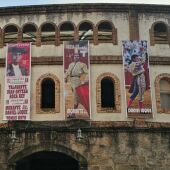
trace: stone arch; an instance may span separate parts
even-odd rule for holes
[[[161,74],[160,74],[156,77],[155,82],[155,90],[156,102],[157,112],[162,113],[170,113],[170,109],[163,109],[161,108],[160,97],[160,85],[159,84],[160,80],[168,80],[166,81],[170,82],[170,74],[168,73],[163,73]]]
[[[79,37],[79,33],[80,29],[79,31],[81,24],[85,23],[89,23],[87,24],[91,25],[92,29],[91,32],[92,30],[92,40],[89,41],[92,42],[94,41],[95,31],[95,27],[94,23],[88,20],[84,20],[82,21],[77,25],[78,35]]]
[[[43,75],[37,80],[36,85],[36,112],[39,113],[56,113],[60,112],[60,82],[58,78],[54,75],[50,73],[48,73]],[[53,109],[47,109],[45,110],[41,108],[41,84],[44,79],[48,79],[48,78],[52,79],[55,83],[55,108]]]
[[[24,25],[22,25],[21,29],[22,37],[22,41],[24,41],[23,34],[24,27],[28,25],[33,25],[31,26],[35,27],[35,36],[34,34],[35,38],[35,42],[33,41],[33,44],[39,45],[40,43],[40,34],[38,28],[38,27],[35,23],[31,22],[29,22],[25,23]],[[26,40],[28,41],[32,41],[33,40]]]
[[[121,102],[120,89],[120,82],[117,76],[112,73],[108,72],[106,73],[104,73],[99,76],[98,77],[96,81],[96,100],[97,108],[97,112],[102,113],[114,113],[116,112],[120,113],[121,111],[121,104],[120,100]],[[101,82],[103,78],[109,78],[113,81],[114,87],[114,91],[115,107],[113,108],[103,108],[101,105]]]
[[[92,25],[93,29],[95,27],[94,23],[92,21],[88,20],[82,20],[77,26],[78,30],[79,28],[79,27],[82,23],[86,22]]]
[[[11,26],[15,26],[19,32],[19,26],[18,25],[13,23],[10,23],[8,24],[3,27],[3,31],[7,28],[5,27]]]
[[[152,25],[150,31],[149,29],[150,39],[150,45],[161,44],[168,44],[170,41],[170,34],[169,36],[170,33],[168,24],[162,21],[156,21],[158,22],[154,22]],[[156,26],[158,24],[162,24],[166,27],[167,35],[167,40],[165,41],[160,42],[155,40],[154,31],[155,24]]]
[[[2,30],[3,30],[4,33],[4,31],[8,26],[12,26],[16,27],[19,32],[19,28],[20,29],[18,25],[13,23],[12,23],[5,25]]]
[[[87,170],[87,163],[88,165],[86,158],[84,156],[77,152],[71,149],[61,145],[53,145],[51,146],[50,144],[46,144],[46,146],[43,146],[39,144],[40,145],[36,145],[28,147],[18,152],[10,157],[9,156],[8,163],[8,167],[10,167],[14,165],[15,165],[15,163],[25,157],[35,153],[37,152],[48,151],[52,151],[62,153],[73,158],[77,161],[78,161],[79,165],[81,170]]]
[[[61,30],[61,26],[64,24],[68,24],[67,23],[72,25],[73,26],[73,30],[74,34],[73,39],[76,40],[77,35],[78,31],[77,33],[77,28],[75,24],[71,21],[63,21],[65,22],[61,22],[58,26],[59,34],[58,35],[60,44],[61,42],[62,44],[61,37],[61,32],[60,34]]]
[[[109,24],[110,24],[110,25],[112,29],[112,40],[100,40],[100,42],[105,42],[103,43],[107,42],[111,42],[115,45],[117,45],[117,30],[112,22],[108,20],[103,20],[99,21],[96,25],[97,31],[97,40],[99,43],[98,36],[98,28],[100,24],[105,22]]]
[[[32,25],[36,28],[36,32],[38,30],[38,26],[34,23],[32,22],[28,22],[24,24],[23,24],[21,28],[23,32],[23,28],[27,25]]]
[[[38,30],[39,30],[38,33],[39,31],[41,42],[41,44],[54,44],[55,43],[56,46],[58,42],[58,28],[56,24],[55,23],[46,21],[47,22],[43,22],[40,26]],[[54,43],[49,42],[48,41],[46,42],[42,42],[42,36],[41,38],[42,34],[42,29],[44,25],[47,25],[45,24],[49,24],[53,26],[55,30],[55,37]]]
[[[60,29],[60,28],[63,24],[68,23],[72,24],[75,31],[76,27],[75,23],[74,23],[71,21],[64,21],[62,22],[58,25],[59,31]]]
[[[16,42],[20,41],[19,40],[19,38],[20,34],[19,36],[20,32],[20,27],[16,24],[12,23],[8,23],[10,24],[5,25],[2,30],[3,38],[3,42],[5,42],[5,29],[10,26],[12,26],[16,28],[17,30],[17,35]]]
[[[46,21],[47,22],[43,22],[40,26],[39,28],[40,32],[42,28],[45,24],[50,24],[54,26],[56,28],[57,27],[55,23]]]
[[[111,21],[107,20],[100,20],[96,25],[97,28],[101,23],[105,22],[109,23],[115,30],[115,27],[113,23]]]

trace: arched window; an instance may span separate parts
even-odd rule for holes
[[[109,73],[104,73],[99,76],[96,81],[96,98],[97,112],[100,113],[119,113],[121,112],[121,108],[120,89],[120,82],[118,78],[114,74],[107,72]]]
[[[36,85],[36,112],[39,113],[56,113],[60,112],[60,82],[58,78],[54,75],[50,73],[48,73],[43,75],[37,80]]]
[[[170,109],[170,81],[168,81],[165,79],[161,79],[159,83],[160,89],[160,98],[161,108],[164,109]]]
[[[164,43],[168,43],[168,33],[167,26],[163,23],[158,23],[154,25],[154,37],[155,43],[161,43],[159,44]]]
[[[22,41],[25,42],[35,42],[36,40],[36,27],[32,24],[26,24],[23,28],[22,32],[23,31]]]
[[[98,40],[101,41],[111,41],[113,36],[111,35],[113,34],[112,31],[112,27],[111,23],[107,22],[108,21],[105,21],[101,22],[98,26]]]
[[[74,40],[74,32],[75,34],[74,25],[73,24],[69,22],[67,22],[63,23],[60,27],[60,41],[67,41]]]
[[[114,86],[113,81],[109,78],[103,78],[101,82],[101,107],[115,107],[115,103],[114,94],[115,96],[114,91]]]
[[[157,111],[158,113],[162,113],[167,114],[165,113],[170,113],[170,74],[166,73],[161,73],[163,74],[158,75],[155,80],[155,89],[156,103]]]
[[[80,24],[79,27],[79,40],[93,40],[93,27],[91,23],[87,22],[84,22]]]
[[[42,93],[41,100],[41,108],[55,108],[55,83],[52,79],[46,78],[48,79],[44,79],[42,82],[41,87],[41,95]]]
[[[4,43],[16,43],[18,39],[18,28],[14,25],[7,25],[9,26],[5,27],[4,32]]]
[[[44,24],[41,28],[41,42],[55,42],[55,26],[54,25],[50,23],[48,23]]]

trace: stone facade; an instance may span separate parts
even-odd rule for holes
[[[16,124],[20,130],[17,135],[17,141],[13,145],[7,142],[8,149],[4,147],[2,139],[6,139],[1,137],[1,148],[0,152],[2,156],[0,166],[2,170],[5,170],[10,168],[13,170],[17,161],[32,154],[43,151],[50,151],[61,152],[70,156],[77,160],[81,166],[80,167],[84,170],[124,170],[122,169],[131,170],[160,170],[160,169],[164,170],[169,169],[170,163],[170,148],[169,141],[170,143],[169,129],[170,125],[149,122],[144,124],[142,129],[137,122],[121,122],[117,123],[105,122],[102,123],[94,122],[90,124],[87,122],[74,120],[76,121],[60,122],[54,122],[51,124],[48,122],[41,124],[41,127],[45,127],[46,131],[42,131],[38,122],[34,123],[30,123],[25,131],[26,126],[24,123]],[[81,127],[82,131],[83,139],[80,140],[76,139],[76,133],[77,127]],[[64,129],[66,125],[68,129]],[[56,126],[57,123],[61,125]]]
[[[170,118],[170,109],[161,109],[160,102],[160,94],[159,81],[164,78],[170,82],[170,71],[169,67],[170,63],[169,33],[170,23],[170,6],[110,4],[67,4],[63,5],[52,5],[25,7],[0,8],[0,15],[0,96],[0,170],[16,170],[18,162],[24,158],[32,155],[36,153],[47,151],[52,152],[62,153],[72,158],[78,162],[79,170],[168,170],[170,166]],[[90,74],[91,120],[87,121],[81,120],[65,120],[65,112],[63,103],[64,99],[63,76],[63,43],[60,35],[62,24],[67,23],[71,23],[74,29],[72,37],[74,41],[79,39],[79,31],[80,25],[84,22],[88,23],[92,26],[93,32],[92,39],[89,44],[90,60]],[[31,121],[17,122],[5,122],[2,120],[4,108],[4,90],[6,45],[4,41],[6,28],[12,24],[18,29],[16,42],[23,42],[23,29],[27,23],[35,27],[35,40],[32,44],[32,48],[31,113]],[[122,40],[148,40],[148,51],[150,58],[150,67],[153,113],[153,118],[144,120],[140,118],[127,118],[126,114],[122,58]],[[54,110],[43,110],[40,105],[41,97],[41,82],[47,78],[52,79],[55,83],[55,94],[56,104]],[[109,77],[113,82],[115,89],[115,108],[101,108],[100,82],[104,77]],[[55,41],[48,42],[41,41],[42,28],[45,23],[50,23],[54,28]],[[162,23],[166,25],[168,35],[166,41],[160,42],[155,39],[154,34],[154,26],[158,23]],[[104,22],[108,23],[111,27],[111,37],[108,41],[100,40],[98,36],[99,25]],[[15,129],[17,139],[12,142],[10,134]],[[77,130],[81,127],[83,138],[77,139]],[[29,168],[24,170],[30,170]]]

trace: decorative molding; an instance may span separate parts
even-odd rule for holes
[[[32,57],[31,65],[62,65],[63,63],[63,57],[61,56],[48,56],[50,57],[44,56],[40,56],[42,57]],[[122,56],[118,56],[107,55],[103,56],[90,56],[90,64],[122,64]],[[153,65],[170,65],[170,57],[166,57],[150,56],[150,64]],[[1,58],[0,61],[0,67],[4,67],[5,65],[5,58]]]

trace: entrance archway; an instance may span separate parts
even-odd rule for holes
[[[87,170],[87,162],[86,158],[77,152],[71,149],[61,145],[55,145],[51,146],[50,144],[43,145],[39,144],[41,145],[36,145],[28,147],[16,153],[8,159],[8,170],[58,170]]]
[[[71,157],[62,153],[51,151],[53,152],[47,151],[41,151],[43,152],[38,152],[30,155],[16,162],[16,165],[15,170],[80,170],[78,161]]]

